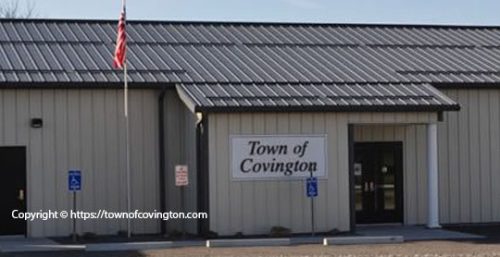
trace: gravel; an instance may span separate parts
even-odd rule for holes
[[[234,248],[222,248],[210,249],[203,247],[198,247],[182,248],[159,250],[152,250],[137,252],[98,252],[94,253],[82,252],[60,252],[30,253],[0,254],[0,256],[31,257],[39,256],[44,257],[62,257],[66,256],[87,257],[116,257],[120,256],[129,257],[184,257],[193,256],[208,257],[212,256],[241,257],[286,257],[388,257],[475,257],[473,256],[481,257],[500,256],[500,243],[486,243],[478,241],[463,242],[455,241],[428,241],[424,242],[412,242],[400,244],[367,245],[347,246],[334,246],[306,245],[283,247],[256,247]]]

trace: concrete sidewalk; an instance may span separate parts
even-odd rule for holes
[[[477,239],[484,239],[485,237],[479,235],[459,232],[443,229],[429,229],[423,226],[412,226],[390,225],[369,225],[367,226],[358,226],[356,229],[356,234],[363,236],[402,236],[405,241],[437,240],[463,240],[468,239],[472,240]]]
[[[232,247],[273,246],[304,245],[320,245],[327,241],[324,245],[347,244],[363,244],[386,243],[398,243],[411,241],[434,240],[460,240],[467,239],[472,240],[483,239],[486,237],[477,235],[441,229],[427,229],[422,226],[408,226],[380,225],[378,226],[365,226],[357,227],[355,235],[344,236],[314,237],[268,238],[235,239],[196,240],[186,241],[148,241],[126,242],[115,242],[68,244],[62,244],[47,238],[26,238],[22,236],[6,237],[0,237],[0,252],[33,252],[58,251],[135,251],[184,247]]]
[[[62,251],[81,250],[85,250],[85,245],[81,244],[67,245],[69,244],[60,244],[50,239],[46,238],[26,238],[23,236],[2,236],[0,239],[0,252],[29,252],[52,251]]]

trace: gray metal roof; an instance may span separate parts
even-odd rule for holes
[[[416,84],[412,83],[396,84],[357,84],[336,84],[332,83],[302,84],[294,84],[286,83],[278,84],[256,83],[240,84],[224,83],[194,83],[177,85],[177,90],[181,98],[193,112],[199,112],[208,111],[213,112],[244,111],[369,111],[430,111],[459,110],[459,105],[429,84]]]
[[[130,21],[128,25],[129,47],[129,75],[132,84],[194,83],[423,83],[500,83],[500,28],[494,27],[363,25],[251,23],[181,22],[166,22]],[[0,20],[0,83],[68,83],[116,83],[121,81],[122,73],[111,68],[117,21],[65,20]]]

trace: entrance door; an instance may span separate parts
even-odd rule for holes
[[[402,164],[402,142],[377,142],[375,143],[354,143],[354,157],[355,199],[356,223],[360,224],[367,223],[403,223],[402,178],[403,171]]]
[[[21,213],[26,211],[26,147],[0,147],[0,170],[1,174],[0,185],[1,194],[0,197],[1,201],[0,208],[0,235],[17,235],[26,233],[26,222],[21,219],[12,219],[12,210],[19,210]]]

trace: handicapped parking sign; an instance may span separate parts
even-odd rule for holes
[[[80,191],[81,189],[82,178],[81,177],[81,171],[79,170],[69,170],[68,173],[68,187],[69,191]]]
[[[306,179],[306,189],[307,197],[317,197],[318,195],[318,182],[316,177],[310,177]]]

